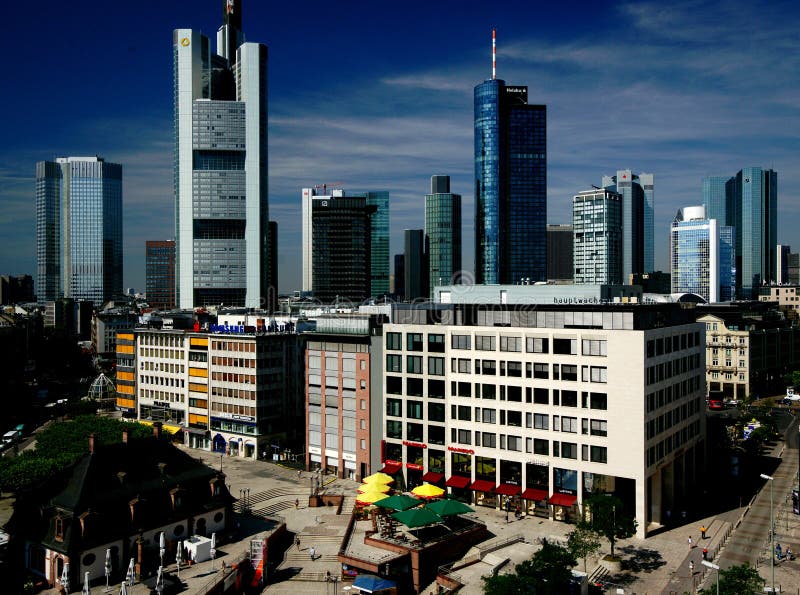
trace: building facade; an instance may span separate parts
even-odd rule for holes
[[[548,224],[546,228],[547,240],[547,281],[559,283],[570,282],[574,281],[573,240],[573,224]]]
[[[696,293],[709,303],[735,300],[735,263],[734,230],[727,226],[720,226],[716,219],[707,219],[704,206],[680,208],[671,226],[670,239],[671,293]]]
[[[425,196],[425,243],[428,261],[428,277],[430,286],[455,283],[459,280],[462,269],[462,234],[461,211],[461,195],[450,192],[450,177],[445,175],[433,175],[431,179],[431,192]]]
[[[766,286],[761,288],[759,297],[759,301],[764,302],[773,302],[777,303],[779,308],[784,312],[787,317],[793,320],[800,318],[800,285],[797,284],[791,285],[786,284],[781,286]]]
[[[622,195],[622,271],[623,279],[627,280],[631,274],[650,272],[654,269],[654,175],[646,173],[633,174],[631,169],[617,171],[615,176],[603,176],[601,187]]]
[[[425,248],[425,230],[407,229],[404,232],[404,291],[406,301],[413,301],[421,298],[425,299],[429,296],[427,254]]]
[[[153,308],[167,310],[175,308],[175,259],[175,240],[165,241],[146,241],[146,293],[148,305]]]
[[[90,301],[98,305],[122,293],[123,264],[122,185],[122,165],[106,162],[101,157],[64,157],[52,162],[43,161],[36,164],[37,257],[37,291],[40,301],[50,301],[61,297]]]
[[[390,256],[390,218],[389,191],[368,191],[363,193],[368,204],[376,209],[370,219],[371,230],[370,235],[370,290],[371,297],[385,296],[389,294]]]
[[[177,304],[180,308],[189,309],[195,306],[212,305],[259,307],[268,292],[269,266],[268,243],[267,46],[244,41],[240,0],[232,0],[226,4],[223,23],[217,34],[217,54],[211,51],[209,39],[198,30],[176,29],[173,34],[174,80],[175,195]]]
[[[669,511],[692,507],[692,486],[703,471],[705,425],[704,328],[677,305],[538,307],[461,305],[448,310],[412,310],[396,314],[396,323],[384,325],[385,386],[383,463],[410,488],[426,480],[449,488],[451,494],[479,505],[521,507],[523,512],[567,520],[578,518],[584,499],[593,492],[612,493],[622,499],[626,511],[637,519],[640,538],[667,521]]]
[[[547,160],[546,137],[546,106],[529,104],[527,86],[507,86],[504,80],[492,78],[476,86],[474,92],[475,218],[475,279],[477,284],[499,284],[518,283],[523,279],[535,282],[546,280]]]
[[[33,302],[35,300],[33,276],[27,275],[13,276],[11,275],[2,275],[0,278],[0,305],[10,305],[29,302]]]
[[[573,257],[574,271],[573,278],[575,284],[621,284],[623,259],[622,250],[622,237],[624,233],[622,225],[622,214],[623,200],[620,194],[604,189],[594,189],[581,192],[573,198]]]

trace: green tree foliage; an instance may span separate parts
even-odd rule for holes
[[[578,523],[578,527],[593,531],[603,536],[610,542],[611,556],[614,557],[614,549],[617,539],[629,538],[635,534],[638,523],[633,517],[627,514],[620,499],[614,496],[603,494],[594,494],[584,502],[589,512],[589,516]]]
[[[800,387],[800,371],[796,370],[784,376],[784,381],[787,386]]]
[[[756,569],[747,563],[740,565],[731,567],[726,570],[719,570],[719,595],[749,595],[762,593],[766,581],[761,577]],[[717,592],[715,583],[708,589],[701,590],[699,593],[703,595],[715,595]]]
[[[138,423],[122,422],[111,418],[91,416],[80,416],[71,421],[55,422],[37,435],[35,450],[25,452],[16,457],[0,459],[0,490],[15,491],[33,486],[63,468],[71,464],[87,451],[89,434],[94,433],[99,444],[109,444],[121,442],[123,429],[128,427],[130,439],[146,437],[152,434],[152,429]]]
[[[568,534],[567,548],[576,559],[583,559],[584,572],[587,572],[587,558],[599,551],[601,544],[598,534],[586,527],[579,527]]]
[[[577,564],[577,560],[569,550],[563,547],[545,542],[542,548],[534,554],[532,558],[517,565],[514,573],[483,578],[484,584],[484,594],[489,595],[559,595],[567,592],[569,583],[571,579],[571,568]]]

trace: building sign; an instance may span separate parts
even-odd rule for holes
[[[342,459],[346,461],[356,461],[356,457],[355,454],[345,453],[342,454]]]
[[[242,334],[246,332],[245,326],[241,325],[234,325],[232,326],[226,323],[227,324],[213,324],[209,325],[209,331],[213,333],[236,334]]]
[[[406,463],[406,467],[409,469],[421,471],[423,470],[423,466],[421,465],[410,463]]]
[[[384,461],[384,465],[388,464],[391,465],[396,465],[402,467],[402,462],[388,459]]]
[[[403,445],[425,449],[427,449],[427,445],[422,443],[404,440],[402,442]]]
[[[447,446],[448,451],[460,453],[473,455],[475,451],[473,449],[469,449],[460,447]]]
[[[308,452],[311,454],[321,455],[321,447],[310,446],[308,447]]]
[[[596,297],[568,297],[564,298],[554,297],[553,300],[553,304],[603,304],[608,303],[608,300],[604,300]]]

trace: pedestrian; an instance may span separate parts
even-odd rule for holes
[[[311,561],[313,561],[315,560],[316,552],[315,547],[313,546],[309,549]]]
[[[295,502],[295,508],[298,509],[299,507],[299,499],[296,499]]]
[[[693,545],[693,541],[691,536],[690,534],[687,541],[689,549],[692,549]]]
[[[302,479],[302,470],[298,470],[298,479]]]
[[[689,561],[689,564],[690,576],[693,576],[694,572],[694,563],[693,561]]]
[[[708,549],[704,547],[702,551],[703,560],[708,560]]]
[[[703,524],[700,529],[701,535],[701,539],[706,539],[706,535],[707,529]]]
[[[298,535],[295,540],[295,544],[298,551],[300,550],[300,539]]]
[[[781,543],[777,543],[775,547],[775,551],[776,555],[779,560],[782,559],[782,548],[780,544]]]

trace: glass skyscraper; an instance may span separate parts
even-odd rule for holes
[[[429,272],[428,276],[431,293],[435,285],[446,285],[460,282],[462,252],[461,195],[450,193],[450,177],[445,175],[433,175],[431,179],[431,192],[425,196],[425,241],[427,249]]]
[[[698,206],[680,209],[672,224],[670,238],[671,289],[672,293],[695,293],[709,302],[732,301],[735,297],[735,249],[733,245],[733,228],[726,226],[720,226],[716,219],[706,217],[705,207]]]
[[[269,267],[267,128],[267,47],[261,44],[244,42],[240,0],[229,0],[224,3],[223,24],[217,32],[217,54],[211,51],[208,37],[196,30],[176,29],[173,34],[174,77],[176,266],[178,306],[182,308],[204,305],[263,306],[268,295]]]
[[[367,204],[376,207],[371,223],[371,297],[384,296],[389,294],[390,259],[390,245],[389,191],[370,191],[363,193],[367,200]]]
[[[172,239],[163,241],[146,241],[146,290],[147,302],[150,307],[167,310],[175,307],[175,243]]]
[[[546,105],[528,105],[528,89],[524,86],[507,86],[501,79],[489,79],[474,88],[474,146],[475,168],[475,277],[478,284],[515,284],[523,280],[544,281],[546,277],[547,162],[546,153]]]
[[[122,293],[123,278],[122,241],[122,165],[109,163],[98,157],[65,157],[52,162],[43,161],[36,164],[37,260],[37,292],[39,300],[50,301],[63,297],[91,301],[98,305]]]
[[[615,176],[602,176],[602,187],[620,194],[622,198],[622,282],[627,284],[631,274],[639,274],[654,271],[654,175],[646,173],[633,174],[631,170],[618,170]]]
[[[573,229],[574,239],[573,248],[574,284],[622,284],[622,195],[606,189],[594,189],[581,192],[573,198]]]
[[[709,213],[713,213],[720,221],[734,228],[735,242],[737,296],[742,299],[758,299],[759,288],[762,284],[775,282],[777,278],[776,265],[777,227],[777,172],[759,167],[749,167],[741,169],[734,177],[708,177],[703,180],[703,203]]]

